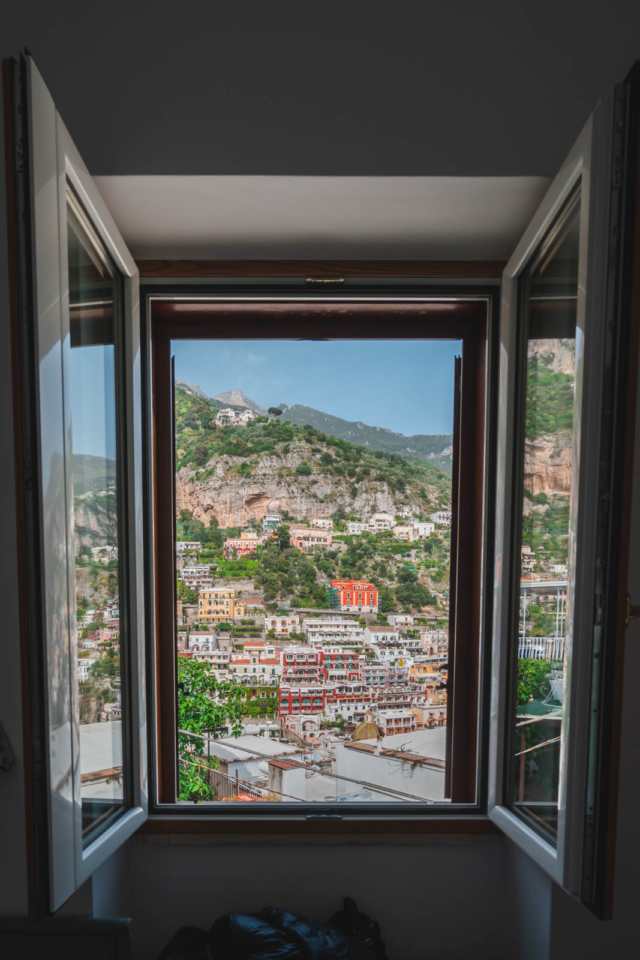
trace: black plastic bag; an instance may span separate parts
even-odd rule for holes
[[[209,941],[209,936],[206,931],[192,927],[183,927],[176,933],[160,955],[159,960],[216,960],[214,953]]]
[[[343,902],[343,910],[335,914],[330,918],[329,923],[332,927],[342,930],[351,941],[356,940],[361,941],[372,955],[378,960],[387,960],[385,943],[382,939],[379,925],[367,915],[359,911],[354,901],[350,898],[345,898]]]

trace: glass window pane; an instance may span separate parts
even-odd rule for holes
[[[175,513],[180,801],[395,803],[443,802],[445,786],[454,395],[454,359],[461,351],[461,341],[175,341]],[[280,404],[283,393],[294,407]]]
[[[77,675],[80,733],[80,767],[84,844],[90,842],[118,816],[124,805],[119,589],[120,581],[116,401],[116,319],[118,315],[120,285],[116,270],[71,192],[68,197],[68,241],[70,332],[69,396],[71,409],[76,614],[77,618]]]
[[[511,764],[512,804],[514,809],[553,843],[557,830],[565,678],[567,674],[566,639],[571,626],[567,597],[571,574],[572,519],[575,515],[574,412],[576,403],[575,372],[577,353],[577,308],[580,194],[576,189],[521,278],[521,302],[523,306],[522,392],[521,441],[519,459],[522,480],[520,504],[518,581],[515,591],[511,631],[518,654],[515,658]]]

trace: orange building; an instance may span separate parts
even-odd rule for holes
[[[241,558],[257,552],[258,548],[261,544],[261,539],[248,534],[241,534],[240,538],[227,539],[224,543],[223,550],[226,559]]]
[[[378,613],[378,590],[370,582],[355,580],[331,580],[329,594],[331,604],[334,608],[349,612],[363,612]]]

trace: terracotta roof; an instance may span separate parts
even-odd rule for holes
[[[284,770],[288,770],[296,768],[301,765],[298,763],[290,763],[285,761],[275,760],[269,760],[268,763],[280,769]]]

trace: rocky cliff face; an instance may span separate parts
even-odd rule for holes
[[[249,409],[262,416],[267,414],[266,408],[246,396],[242,390],[234,389],[234,390],[218,392],[215,396],[213,401],[221,404],[235,406]]]
[[[569,494],[571,489],[572,436],[565,431],[554,434],[541,436],[525,442],[524,463],[524,486],[533,495],[544,493],[550,496],[558,494]]]
[[[543,433],[525,441],[524,462],[524,486],[533,495],[543,493],[549,496],[570,494],[571,485],[571,468],[573,435],[571,430],[563,429],[553,433]],[[553,373],[573,377],[575,370],[575,339],[535,339],[528,342],[528,356],[530,360],[534,358],[544,362],[544,366]],[[545,392],[538,394],[539,399],[545,400]],[[539,390],[551,390],[550,386]]]
[[[117,513],[115,492],[102,491],[96,494],[89,494],[75,498],[74,509],[76,545],[87,545],[91,547],[117,543]]]
[[[286,510],[297,519],[328,517],[340,507],[365,515],[377,512],[395,512],[394,500],[386,483],[371,481],[359,483],[355,497],[351,496],[352,481],[327,474],[317,474],[307,477],[295,475],[295,469],[304,458],[293,452],[287,456],[279,457],[266,456],[261,459],[254,473],[246,477],[239,476],[237,470],[242,462],[240,458],[225,457],[215,461],[214,475],[198,481],[193,471],[183,467],[176,475],[176,512],[186,509],[190,510],[195,518],[208,523],[214,515],[221,527],[243,526],[253,519],[261,519],[268,513],[281,513]]]
[[[575,376],[575,339],[533,339],[528,341],[527,352],[529,358],[545,359],[550,370],[556,373],[560,373]]]

